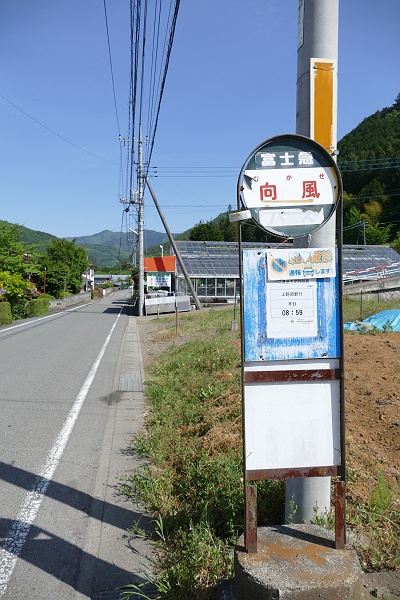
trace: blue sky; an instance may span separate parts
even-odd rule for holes
[[[120,231],[123,207],[118,198],[123,193],[127,151],[119,143],[117,134],[128,135],[128,112],[130,59],[129,0],[106,0],[119,129],[117,121],[110,70],[103,0],[14,0],[0,5],[0,174],[0,219],[63,237],[89,235],[106,229]],[[209,220],[236,203],[236,182],[241,167],[248,154],[262,141],[277,134],[294,133],[297,57],[297,0],[181,0],[174,41],[151,164],[158,167],[159,176],[150,180],[171,230],[178,234],[201,220]],[[400,55],[400,0],[339,0],[338,139],[342,138],[367,116],[392,104],[400,90],[398,59]],[[147,191],[145,197],[145,228],[159,231],[163,228]],[[150,101],[144,90],[144,107]],[[149,135],[144,118],[144,136]]]

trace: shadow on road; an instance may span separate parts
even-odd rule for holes
[[[96,573],[101,573],[101,581],[107,581],[107,590],[114,590],[118,587],[125,586],[131,583],[138,585],[149,582],[139,575],[131,573],[123,573],[118,565],[107,562],[93,555],[83,551],[80,547],[68,542],[48,531],[32,524],[29,531],[29,536],[23,548],[19,557],[23,560],[58,579],[86,597],[91,598],[93,593],[104,591],[96,589]],[[10,528],[15,522],[9,519],[0,519],[2,527]],[[83,567],[88,577],[79,577],[79,572]]]
[[[77,591],[91,598],[92,589],[79,589],[88,587],[87,580],[99,573],[102,581],[107,581],[107,589],[114,589],[119,586],[129,583],[144,583],[144,579],[138,575],[131,573],[125,575],[117,565],[109,563],[83,551],[79,547],[64,540],[55,535],[32,524],[30,528],[27,540],[20,554],[20,558],[39,568],[71,586]],[[140,528],[145,529],[150,527],[150,519],[142,514],[133,510],[102,501],[71,487],[54,481],[50,481],[45,496],[77,510],[91,518],[110,525],[124,532],[127,544],[133,552],[141,553],[135,547],[135,542],[127,532],[134,522],[140,521]],[[20,468],[0,462],[0,480],[29,491],[35,489],[37,482],[37,476]],[[1,518],[0,523],[0,540],[2,547],[10,534],[11,527],[16,525],[14,520]],[[84,578],[76,578],[80,567],[85,569],[91,576]]]

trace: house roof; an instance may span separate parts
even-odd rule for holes
[[[162,257],[144,258],[144,268],[145,272],[166,272],[175,273],[176,256],[164,256]]]

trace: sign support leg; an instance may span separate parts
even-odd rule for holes
[[[245,526],[245,548],[248,553],[257,553],[257,486],[255,485],[246,484],[246,503]]]
[[[335,483],[335,492],[336,490],[335,499],[335,549],[344,549],[346,541],[346,523],[345,496],[346,486],[345,481],[342,480]]]

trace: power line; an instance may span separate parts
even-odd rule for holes
[[[0,93],[0,97],[16,109],[39,125],[40,126],[59,138],[65,142],[85,153],[90,155],[100,160],[107,162],[111,164],[117,165],[119,164],[99,156],[83,148],[72,142],[66,138],[45,125],[28,113],[19,107],[4,96]]]
[[[115,86],[113,68],[111,53],[110,39],[109,34],[108,20],[107,15],[106,0],[103,0],[105,20],[106,30],[108,49],[111,77],[115,111],[118,131],[118,134],[121,134],[120,127],[116,99]]]
[[[155,100],[156,80],[158,57],[159,42],[161,23],[161,5],[158,0],[157,0],[154,7],[153,30],[153,38],[151,62],[150,77],[150,95],[147,126],[147,131],[150,131],[152,126],[152,118]]]
[[[145,61],[146,49],[146,38],[147,16],[147,4],[148,6],[147,0],[144,0],[143,23],[143,30],[142,41],[141,48],[142,46],[141,63],[141,74],[140,91],[139,114],[139,127],[141,126],[142,122],[143,101],[144,89]]]
[[[168,71],[169,63],[174,37],[176,25],[179,9],[180,4],[180,0],[175,0],[175,7],[170,30],[168,47],[167,54],[164,67],[164,71],[161,86],[157,110],[154,127],[153,131],[150,138],[150,150],[148,155],[147,164],[150,165],[153,150],[155,141],[155,137],[157,129],[159,116],[164,89],[167,75]]]
[[[353,173],[361,171],[374,170],[383,170],[400,168],[400,157],[388,157],[386,158],[362,161],[351,161],[340,163],[338,164],[340,171],[348,173]],[[180,174],[183,171],[189,171],[201,176],[204,172],[208,173],[214,171],[230,171],[235,174],[239,173],[241,167],[236,167],[220,166],[215,164],[211,166],[184,166],[180,165],[170,166],[162,166],[152,167],[149,169],[154,171],[154,177],[155,175],[166,177],[176,172]],[[365,163],[363,165],[355,167],[357,165],[362,162]],[[168,171],[168,175],[164,173]]]
[[[338,162],[339,169],[343,172],[347,173],[347,172],[370,171],[386,169],[394,169],[400,167],[400,157],[383,157],[385,158],[362,159],[357,159],[349,161]]]

